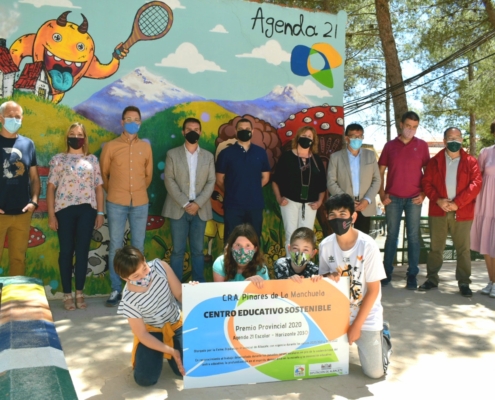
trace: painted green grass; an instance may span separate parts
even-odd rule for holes
[[[199,141],[200,146],[214,154],[218,128],[237,116],[212,102],[201,101],[177,105],[161,112],[143,122],[139,136],[150,141],[153,154],[153,180],[148,190],[150,201],[150,215],[161,215],[166,193],[163,176],[167,151],[184,143],[181,131],[183,120],[188,117],[195,117],[201,120],[203,133]],[[65,132],[74,121],[82,122],[86,127],[89,137],[90,151],[99,157],[102,144],[115,138],[116,136],[76,113],[69,107],[62,105],[56,105],[31,94],[15,92],[13,99],[23,106],[25,116],[20,133],[30,138],[35,142],[37,149],[38,165],[47,167],[52,156],[65,150]],[[38,277],[43,280],[43,285],[52,287],[52,292],[61,291],[58,267],[58,235],[48,228],[47,214],[39,218],[34,218],[31,225],[41,230],[45,236],[45,244],[28,249],[26,275]],[[263,190],[265,201],[264,222],[261,243],[271,278],[274,278],[273,265],[278,258],[285,255],[284,242],[284,231],[279,208],[270,185],[266,185]],[[169,221],[165,220],[164,225],[159,229],[146,232],[145,252],[148,259],[159,258],[169,262],[172,244]],[[208,243],[211,239],[211,261],[205,262],[205,280],[213,281],[212,265],[214,261],[223,251],[223,242],[217,234],[213,239],[205,237],[204,252],[207,256]],[[109,273],[102,276],[91,276],[86,279],[85,293],[89,295],[110,293]],[[0,260],[0,275],[8,275],[8,249]],[[183,282],[191,280],[191,261],[187,255],[185,260]],[[96,249],[100,244],[92,241],[90,249]],[[1,104],[6,99],[0,99]]]

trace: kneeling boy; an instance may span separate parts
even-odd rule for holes
[[[353,225],[357,217],[354,206],[354,200],[347,194],[339,194],[329,198],[325,204],[327,210],[329,223],[335,233],[325,238],[320,245],[320,264],[319,273],[336,281],[342,276],[348,276],[350,280],[350,326],[347,333],[349,344],[356,343],[358,347],[359,356],[364,374],[375,379],[383,376],[386,371],[391,350],[390,336],[388,332],[388,326],[383,324],[383,309],[381,303],[381,282],[386,276],[378,246],[371,237],[355,229]]]
[[[182,363],[182,322],[181,313],[177,300],[181,303],[182,295],[182,288],[181,284],[168,264],[158,259],[146,263],[143,253],[133,246],[126,246],[116,252],[114,260],[115,271],[126,283],[117,313],[127,317],[132,331],[135,336],[132,357],[132,362],[134,369],[134,378],[137,384],[143,386],[148,386],[156,384],[161,373],[163,364],[163,358],[167,358],[170,366],[176,375],[181,376],[185,373]]]
[[[279,258],[274,265],[274,272],[277,279],[285,279],[290,278],[297,282],[302,282],[302,278],[312,278],[312,280],[320,280],[319,269],[311,260],[316,253],[316,237],[312,229],[302,227],[295,230],[291,236],[289,248],[289,256],[284,258]]]

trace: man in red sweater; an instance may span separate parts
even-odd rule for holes
[[[469,289],[471,270],[470,245],[470,230],[474,216],[475,200],[481,188],[482,178],[478,165],[477,160],[462,149],[462,132],[457,128],[453,127],[447,129],[444,133],[444,143],[446,148],[431,159],[427,166],[422,182],[422,187],[429,200],[429,221],[431,241],[431,247],[427,260],[427,279],[418,289],[424,291],[438,287],[439,279],[438,273],[442,266],[443,260],[443,252],[445,248],[447,236],[450,231],[457,257],[456,277],[461,295],[465,297],[471,297],[473,292]]]

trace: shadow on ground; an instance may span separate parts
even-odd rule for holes
[[[371,380],[362,374],[356,347],[350,346],[350,374],[346,376],[259,384],[184,390],[182,380],[176,378],[167,364],[158,383],[154,388],[141,388],[134,383],[130,362],[132,336],[126,320],[116,314],[116,309],[104,307],[105,298],[97,297],[87,299],[88,309],[69,312],[62,309],[61,301],[51,301],[50,304],[75,387],[80,399],[102,400],[125,399],[228,399],[297,400],[326,398],[335,400],[368,398],[381,399],[407,399],[460,398],[477,393],[491,393],[492,367],[495,363],[495,300],[479,294],[487,279],[483,262],[473,263],[473,298],[460,297],[454,277],[455,264],[447,263],[441,272],[440,288],[426,293],[404,290],[406,267],[396,267],[391,285],[382,290],[382,301],[386,319],[390,321],[394,352],[387,377],[379,380]],[[424,279],[424,266],[421,266],[420,284]]]

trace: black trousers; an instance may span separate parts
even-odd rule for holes
[[[370,230],[371,218],[369,217],[364,216],[359,210],[357,213],[358,216],[354,224],[354,228],[361,231],[362,232],[369,235]]]

